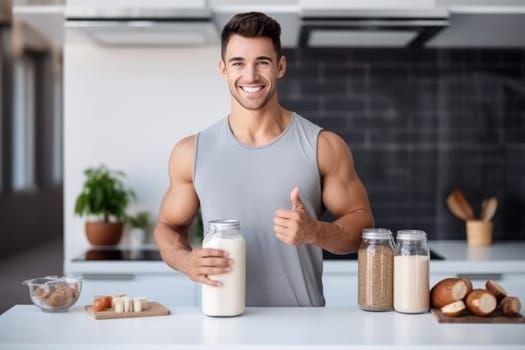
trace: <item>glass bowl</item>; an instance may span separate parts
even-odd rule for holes
[[[22,283],[28,287],[32,302],[43,311],[48,312],[63,312],[68,311],[70,307],[74,305],[79,298],[82,286],[82,282],[79,278],[69,277],[47,276],[27,280]]]

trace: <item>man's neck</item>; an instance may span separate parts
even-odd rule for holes
[[[267,108],[259,110],[249,110],[242,108],[233,109],[229,117],[229,124],[233,134],[241,143],[254,146],[262,146],[270,143],[282,134],[289,124],[291,117],[291,112],[279,106],[276,108]]]

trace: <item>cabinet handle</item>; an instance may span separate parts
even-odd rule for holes
[[[114,281],[115,280],[126,281],[135,279],[135,275],[133,274],[128,274],[124,273],[120,274],[109,274],[89,273],[85,273],[87,274],[82,274],[82,279],[87,280],[101,280],[106,281],[110,280]]]
[[[499,273],[461,273],[457,274],[457,277],[462,278],[467,278],[471,280],[502,280],[503,276],[503,274]]]

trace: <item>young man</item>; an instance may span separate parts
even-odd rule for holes
[[[222,34],[222,49],[219,69],[231,92],[231,114],[202,132],[183,139],[175,146],[169,161],[170,184],[161,204],[158,224],[154,233],[163,260],[171,267],[185,274],[194,281],[220,288],[220,283],[213,280],[213,275],[229,272],[235,264],[224,251],[214,249],[192,248],[188,241],[188,228],[200,206],[205,230],[209,221],[217,219],[240,219],[242,233],[246,241],[246,306],[325,306],[322,285],[322,248],[339,255],[357,250],[361,239],[362,228],[373,227],[373,219],[365,189],[355,171],[351,153],[345,142],[336,134],[324,130],[280,105],[277,96],[277,80],[284,76],[286,69],[286,58],[281,55],[280,26],[275,20],[260,13],[251,12],[235,15],[224,28]],[[325,208],[337,219],[332,223],[319,221]]]

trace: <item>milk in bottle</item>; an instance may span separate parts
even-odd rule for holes
[[[236,316],[243,313],[245,306],[245,266],[246,252],[245,242],[240,232],[240,223],[236,220],[215,220],[209,222],[208,231],[204,239],[203,244],[203,248],[213,248],[227,251],[233,262],[231,271],[225,274],[211,275],[208,278],[222,282],[222,286],[218,287],[203,285],[201,291],[202,297],[201,304],[203,313],[209,316]]]

